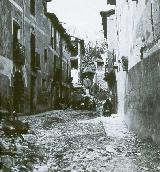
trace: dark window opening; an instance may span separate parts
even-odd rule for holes
[[[20,27],[18,23],[14,21],[13,22],[13,62],[20,65],[24,65],[25,61],[25,47],[19,42],[20,38]]]
[[[35,15],[35,0],[30,0],[30,11],[32,15]]]
[[[54,48],[54,31],[52,23],[51,26],[51,47]]]
[[[13,22],[13,42],[18,42],[18,36],[20,29],[20,27],[18,23],[14,21]]]
[[[76,60],[72,60],[71,63],[71,68],[74,69],[72,68],[77,69],[78,69],[78,59]]]
[[[61,77],[61,73],[62,67],[60,70],[60,66],[59,63],[60,65],[59,61],[58,56],[54,55],[54,81],[60,81]]]
[[[42,79],[42,90],[45,91],[46,89],[46,80],[44,79]]]
[[[102,23],[104,32],[104,36],[107,40],[107,17],[102,17]]]
[[[99,70],[99,71],[103,69],[103,64],[105,64],[101,62],[97,62],[97,70]]]
[[[67,77],[69,77],[69,65],[67,60]]]
[[[57,39],[56,35],[57,33],[55,29],[54,30],[54,48],[56,51],[57,43]]]
[[[31,67],[33,68],[35,64],[35,35],[33,34],[31,34],[31,42],[30,46],[31,52]]]
[[[41,59],[40,54],[36,52],[35,55],[35,63],[34,67],[36,70],[40,70],[41,66]]]
[[[128,58],[123,56],[122,59],[122,65],[123,71],[128,71]]]
[[[54,72],[56,69],[57,57],[58,56],[54,55]]]
[[[48,54],[47,49],[44,49],[44,62],[47,62],[48,56]]]
[[[108,0],[107,3],[108,4],[112,5],[116,5],[116,0]]]
[[[144,46],[140,48],[140,59],[142,60],[143,59],[144,49],[145,51],[145,46]]]

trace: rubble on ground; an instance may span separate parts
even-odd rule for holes
[[[4,153],[2,156],[3,171],[10,171],[19,172],[23,171],[30,172],[28,171],[39,172],[55,171],[74,172],[90,172],[107,171],[122,172],[134,171],[138,172],[145,171],[158,171],[160,162],[160,150],[158,147],[148,140],[141,140],[132,132],[128,131],[124,123],[118,115],[114,115],[108,118],[99,116],[95,118],[95,114],[91,116],[92,112],[74,111],[69,110],[67,111],[58,111],[42,113],[42,114],[34,116],[22,117],[21,120],[29,124],[30,128],[27,134],[23,134],[22,137],[6,137],[2,132],[1,145]]]

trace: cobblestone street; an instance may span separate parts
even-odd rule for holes
[[[14,167],[11,171],[26,171],[56,171],[64,171],[68,172],[71,171],[79,172],[83,171],[94,172],[102,171],[107,172],[111,171],[116,172],[140,172],[144,171],[153,172],[160,171],[160,149],[149,140],[141,140],[133,133],[128,131],[122,119],[117,115],[112,115],[112,117],[100,117],[94,112],[72,111],[56,111],[52,112],[47,112],[36,116],[23,117],[22,120],[28,121],[31,127],[29,134],[23,135],[25,141],[20,145],[17,140],[15,141],[17,149],[17,153],[20,155],[19,160],[25,159],[25,162],[16,162]],[[21,157],[24,156],[24,159]]]

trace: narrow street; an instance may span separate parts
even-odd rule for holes
[[[32,171],[37,172],[42,171],[42,172],[46,171],[82,172],[80,171],[89,172],[100,172],[98,171],[107,172],[111,171],[116,172],[140,172],[145,171],[152,172],[156,172],[160,171],[160,149],[149,140],[140,140],[133,132],[129,132],[121,117],[117,115],[113,115],[110,117],[101,117],[94,112],[84,111],[74,111],[69,110],[65,111],[55,111],[43,113],[37,116],[23,117],[22,120],[28,121],[31,127],[29,133],[30,134],[23,135],[24,140],[22,144],[21,138],[16,140],[15,141],[17,152],[15,167],[10,171]]]
[[[0,126],[0,172],[160,172],[160,0],[62,0],[0,0]]]

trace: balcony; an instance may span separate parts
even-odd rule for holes
[[[18,42],[17,42],[13,44],[13,61],[15,64],[24,65],[25,63],[25,47],[21,44]]]

